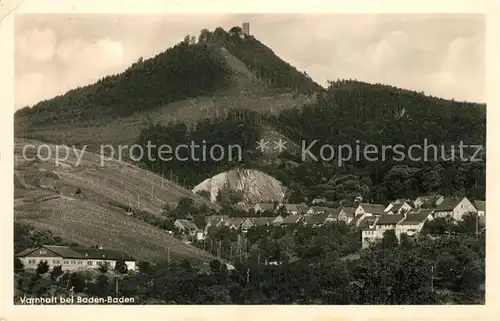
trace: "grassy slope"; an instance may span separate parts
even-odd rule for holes
[[[128,164],[116,161],[106,162],[104,168],[99,165],[99,155],[86,152],[79,166],[75,167],[76,157],[70,155],[64,166],[55,167],[52,160],[26,165],[26,169],[22,169],[22,160],[16,158],[16,172],[23,183],[17,185],[17,190],[25,193],[17,193],[15,205],[15,220],[22,223],[27,223],[37,227],[50,230],[56,235],[86,245],[102,244],[106,247],[123,250],[140,259],[158,260],[167,258],[169,248],[172,259],[185,258],[197,261],[208,261],[214,257],[206,252],[182,243],[163,231],[136,218],[126,215],[124,208],[131,206],[133,212],[139,210],[152,215],[159,215],[163,203],[177,202],[182,197],[192,197],[197,203],[207,205],[214,208],[213,204],[185,189],[164,179],[162,189],[162,178],[149,172]],[[15,154],[20,155],[23,146],[28,143],[38,144],[41,142],[15,140]],[[72,196],[78,187],[84,196]],[[51,172],[56,172],[62,179],[54,179]],[[27,190],[23,185],[31,185],[34,189]],[[43,174],[41,168],[47,169],[48,174]],[[151,186],[155,196],[151,199]]]

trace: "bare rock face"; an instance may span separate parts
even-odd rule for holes
[[[234,169],[229,171],[220,173],[202,182],[193,188],[193,192],[206,191],[210,193],[210,197],[212,202],[216,201],[219,191],[226,185],[232,190],[244,192],[244,202],[248,204],[254,204],[260,202],[272,202],[276,201],[281,202],[284,198],[286,193],[286,189],[279,180],[258,170],[246,169]]]

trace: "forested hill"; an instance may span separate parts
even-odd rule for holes
[[[261,170],[275,177],[291,190],[289,202],[296,203],[320,196],[332,201],[352,201],[358,194],[368,200],[385,201],[402,197],[415,197],[420,194],[439,193],[446,195],[466,195],[471,198],[485,199],[485,149],[476,154],[477,146],[486,146],[486,107],[480,104],[452,101],[431,97],[420,93],[378,84],[371,84],[355,81],[338,81],[332,83],[326,91],[320,94],[315,104],[283,111],[277,116],[271,116],[263,121],[251,113],[246,113],[245,117],[229,116],[225,118],[200,122],[192,132],[178,126],[157,126],[144,130],[137,143],[143,145],[150,141],[157,143],[158,137],[171,144],[203,138],[213,144],[229,145],[239,144],[244,150],[243,162],[190,162],[146,163],[153,171],[172,170],[191,186],[223,171],[239,166]],[[312,141],[319,140],[310,150],[319,160],[304,160],[301,155],[285,151],[271,162],[266,162],[266,157],[255,150],[255,141],[264,136],[264,127],[272,128],[291,141],[301,146],[309,146]],[[350,146],[352,154],[350,158],[347,149],[343,149],[344,160],[339,163],[338,146]],[[325,145],[334,147],[333,157],[327,148],[321,160],[321,147]],[[377,152],[368,155],[363,152],[367,145],[373,145]],[[459,147],[461,143],[475,147],[464,147],[462,152],[465,159],[461,159]],[[358,145],[361,152],[355,152]]]
[[[63,95],[38,103],[31,108],[26,107],[17,112],[16,116],[25,118],[30,121],[30,126],[76,123],[80,121],[108,118],[125,117],[137,112],[153,110],[170,103],[202,96],[212,96],[218,94],[231,95],[236,93],[228,91],[241,75],[222,53],[226,51],[241,61],[249,71],[246,76],[256,79],[261,87],[271,89],[270,93],[299,92],[308,95],[323,89],[309,77],[281,59],[270,49],[251,36],[241,38],[239,27],[234,27],[228,33],[219,27],[212,33],[207,30],[202,30],[198,38],[187,36],[182,42],[150,59],[139,60],[122,73],[105,77],[94,84],[72,90]]]
[[[168,103],[202,95],[212,95],[216,91],[228,86],[229,70],[221,57],[212,49],[202,44],[190,44],[185,41],[150,59],[137,61],[123,73],[103,78],[94,84],[72,90],[63,95],[50,100],[40,102],[30,109],[26,108],[17,112],[17,116],[33,116],[34,120],[31,125],[37,125],[37,119],[42,124],[53,123],[51,124],[97,119],[104,117],[124,117],[136,112],[150,110]]]
[[[315,82],[308,76],[306,72],[301,72],[291,65],[281,59],[268,47],[252,36],[244,35],[240,27],[232,27],[227,34],[222,28],[218,28],[212,33],[205,29],[201,31],[200,37],[200,41],[204,41],[217,44],[226,48],[233,55],[243,62],[246,66],[269,86],[276,89],[294,91],[303,94],[309,95],[316,92],[325,90],[320,85]]]

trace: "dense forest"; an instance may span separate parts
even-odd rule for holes
[[[181,124],[151,127],[143,131],[138,144],[146,146],[147,141],[174,146],[193,140],[199,142],[204,139],[211,144],[230,145],[239,143],[246,152],[243,161],[192,161],[159,161],[155,163],[145,160],[145,165],[154,171],[168,175],[172,170],[186,186],[192,187],[203,180],[220,172],[236,166],[260,169],[280,180],[291,190],[289,202],[299,202],[321,196],[331,201],[351,200],[359,195],[369,200],[385,201],[401,197],[413,198],[420,194],[439,193],[446,195],[466,195],[471,198],[485,199],[485,149],[475,155],[476,147],[463,148],[461,160],[459,144],[485,146],[485,133],[486,115],[485,106],[477,104],[442,100],[418,93],[387,86],[350,81],[332,82],[326,92],[320,96],[316,104],[299,109],[287,110],[264,119],[251,112],[235,112],[222,118],[202,120],[191,132]],[[309,150],[317,156],[323,143],[334,146],[349,145],[354,153],[357,145],[362,150],[368,145],[375,145],[380,151],[383,146],[402,146],[405,152],[413,145],[420,145],[402,159],[391,149],[386,150],[384,160],[382,154],[377,154],[378,159],[366,159],[361,152],[359,159],[354,156],[340,163],[338,154],[332,161],[303,160],[302,155],[284,152],[279,157],[282,161],[277,164],[263,161],[261,153],[256,152],[255,143],[260,136],[264,125],[271,125],[288,138],[300,145],[303,140],[307,145],[315,140],[320,141]],[[425,152],[425,146],[436,145]],[[474,161],[469,160],[474,155]]]

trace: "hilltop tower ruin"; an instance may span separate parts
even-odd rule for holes
[[[248,22],[243,22],[242,26],[242,30],[245,35],[248,36],[250,35],[250,23]]]

